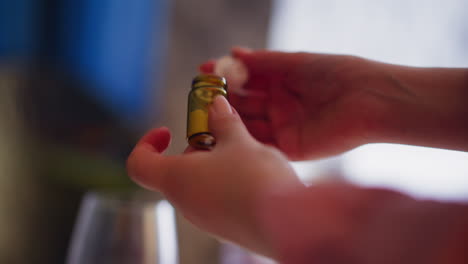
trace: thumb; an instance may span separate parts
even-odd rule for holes
[[[216,96],[209,110],[209,124],[210,130],[213,134],[217,140],[217,144],[225,144],[230,142],[234,142],[239,143],[247,140],[251,140],[252,138],[243,123],[240,117],[237,113],[232,107],[224,96]]]

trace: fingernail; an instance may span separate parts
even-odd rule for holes
[[[217,114],[233,114],[232,109],[229,103],[225,97],[221,95],[217,95],[219,96],[216,96],[211,107],[212,110]]]
[[[202,73],[212,73],[216,60],[212,59],[209,60],[198,66],[199,71]]]

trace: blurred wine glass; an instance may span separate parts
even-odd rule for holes
[[[165,264],[178,264],[178,252],[175,215],[173,207],[166,201],[138,194],[110,194],[91,192],[84,196],[73,233],[67,257],[67,264]]]

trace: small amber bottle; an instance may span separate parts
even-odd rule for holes
[[[187,134],[187,138],[189,145],[197,149],[211,149],[216,143],[214,136],[210,133],[208,123],[208,115],[209,107],[217,95],[221,95],[227,97],[227,84],[225,78],[216,75],[206,74],[195,76],[192,82],[192,86],[188,98]]]

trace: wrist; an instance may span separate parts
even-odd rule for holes
[[[467,263],[466,243],[467,225],[467,208],[464,206],[434,202],[414,200],[391,204],[382,209],[381,213],[372,219],[357,244],[361,246],[358,251],[364,263],[428,263],[432,264],[447,263]]]
[[[465,121],[468,114],[468,109],[465,104],[468,97],[468,71],[464,69],[435,69],[407,67],[368,61],[368,71],[362,73],[356,78],[355,85],[363,96],[368,112],[365,116],[365,122],[371,133],[370,137],[373,142],[398,143],[451,149],[468,150],[468,125]]]

